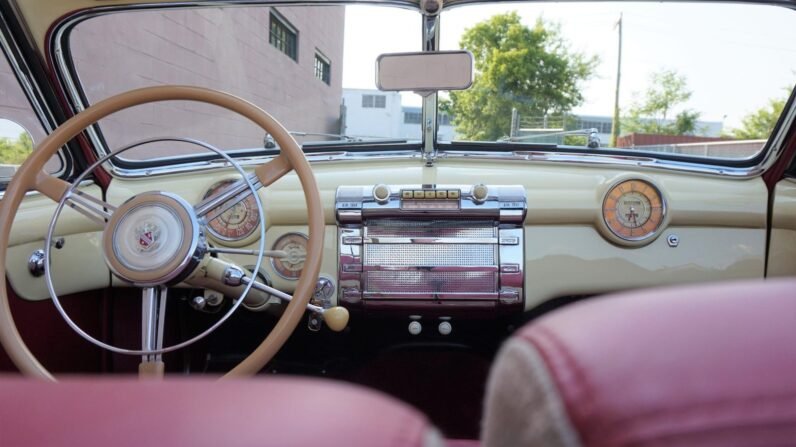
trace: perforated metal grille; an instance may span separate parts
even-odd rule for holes
[[[366,237],[442,237],[449,238],[453,237],[468,238],[488,238],[497,236],[497,228],[489,221],[446,221],[442,220],[426,221],[414,221],[382,219],[368,221],[365,233]]]
[[[364,244],[364,266],[422,266],[426,267],[449,266],[492,266],[497,265],[496,252],[497,246],[493,244]]]
[[[469,272],[403,271],[372,271],[365,273],[365,285],[366,293],[393,293],[397,294],[465,293],[472,294],[497,292],[497,272]]]

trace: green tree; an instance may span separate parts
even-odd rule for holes
[[[31,137],[26,132],[22,132],[16,140],[14,140],[7,138],[0,138],[0,164],[10,164],[19,165],[26,159],[33,149],[33,143]]]
[[[786,99],[770,99],[768,105],[759,109],[743,118],[741,128],[732,130],[730,135],[735,138],[742,139],[767,139],[773,130],[774,127],[785,106]]]
[[[450,93],[450,110],[453,114],[457,133],[463,138],[473,140],[496,140],[510,133],[512,108],[516,108],[521,116],[541,116],[568,111],[583,102],[580,83],[592,76],[598,58],[571,51],[556,25],[538,18],[532,29],[522,23],[516,11],[491,17],[464,31],[460,44],[461,48],[471,51],[474,55],[475,73],[473,85],[469,89]]]
[[[650,80],[651,85],[647,90],[641,102],[636,102],[629,108],[627,116],[621,118],[621,133],[625,134],[634,132],[654,134],[677,135],[693,135],[700,130],[697,125],[700,113],[686,108],[675,115],[674,112],[677,107],[690,99],[692,92],[688,89],[686,77],[673,70],[662,70],[651,75]]]

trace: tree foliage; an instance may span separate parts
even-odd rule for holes
[[[598,58],[571,51],[556,25],[538,18],[532,29],[522,23],[520,17],[515,11],[494,16],[466,30],[460,41],[461,48],[471,51],[474,55],[475,73],[473,85],[467,90],[450,93],[450,110],[453,114],[457,133],[463,138],[473,140],[496,140],[510,133],[512,108],[516,108],[521,116],[540,116],[568,111],[583,102],[580,83],[592,76]]]
[[[0,138],[0,164],[6,164],[19,165],[29,156],[33,149],[33,143],[31,137],[26,132],[22,132],[16,140],[5,138]]]
[[[741,128],[732,130],[731,136],[740,139],[767,139],[773,130],[774,127],[785,106],[786,99],[770,99],[768,105],[759,109],[743,118]]]
[[[673,70],[662,70],[651,75],[650,80],[650,86],[645,93],[642,102],[636,102],[630,107],[626,116],[621,119],[621,133],[626,134],[635,132],[640,133],[674,135],[693,135],[700,130],[697,125],[701,113],[688,109],[684,109],[675,114],[676,108],[690,99],[692,92],[688,89],[686,77]]]

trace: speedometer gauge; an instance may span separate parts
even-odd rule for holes
[[[272,249],[276,251],[282,251],[286,252],[286,257],[282,258],[271,258],[273,268],[278,275],[286,279],[297,279],[300,275],[303,269],[307,253],[307,245],[308,239],[306,235],[299,233],[286,233],[275,242]]]
[[[207,227],[209,235],[220,242],[238,244],[250,242],[251,237],[258,228],[260,221],[260,216],[255,199],[251,194],[249,196],[207,223]],[[208,198],[214,195],[222,188],[234,182],[234,180],[224,180],[212,186],[204,195],[204,199]]]
[[[647,181],[635,179],[621,182],[612,188],[604,198],[602,212],[603,218],[609,230],[620,239],[627,241],[641,241],[649,239],[657,232],[663,222],[665,211],[665,204],[660,192],[656,187]]]

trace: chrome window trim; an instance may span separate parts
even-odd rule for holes
[[[29,75],[30,69],[24,60],[20,60],[13,55],[22,53],[17,43],[11,39],[11,36],[6,36],[6,32],[0,32],[0,48],[10,67],[14,74],[18,84],[27,98],[45,133],[49,135],[55,128],[56,119],[47,106],[40,101],[43,95],[38,85]],[[50,174],[60,178],[64,178],[70,166],[62,148],[56,153],[61,163],[61,168],[57,171]],[[0,19],[4,28],[8,28],[7,21],[5,15],[0,12]],[[8,183],[10,179],[0,177],[0,183]],[[4,194],[4,189],[0,193],[0,199]],[[34,144],[39,143],[34,141]]]
[[[437,159],[468,159],[521,161],[570,164],[592,166],[610,166],[672,171],[727,178],[746,179],[763,175],[776,161],[782,152],[788,129],[793,125],[796,117],[796,99],[783,114],[784,118],[764,147],[761,161],[755,165],[743,167],[722,166],[703,163],[658,159],[648,155],[630,156],[593,153],[579,154],[522,150],[501,152],[471,151],[447,151],[438,153]],[[73,108],[78,112],[86,109],[71,73],[63,48],[64,40],[71,29],[81,21],[101,15],[131,10],[155,10],[182,7],[212,7],[213,3],[192,1],[137,5],[106,6],[79,11],[65,17],[56,24],[47,44],[51,49],[56,79],[66,86],[66,93]],[[210,170],[229,166],[224,161],[179,163],[171,166],[128,169],[115,166],[110,161],[104,167],[112,176],[123,178],[138,178],[147,176]],[[401,7],[419,11],[418,3],[408,0],[378,0],[324,1],[288,0],[274,1],[232,0],[226,5],[235,6],[267,5],[274,6],[296,6],[366,4]],[[423,161],[422,151],[359,152],[355,153],[337,151],[327,153],[307,154],[308,160],[313,163],[416,158]],[[107,149],[96,134],[95,126],[86,129],[93,146],[101,157],[107,155]],[[241,159],[242,166],[251,166],[270,160],[273,156]],[[448,0],[445,7],[454,7],[477,2],[477,0]],[[794,3],[782,1],[771,1],[764,4],[794,9]]]

